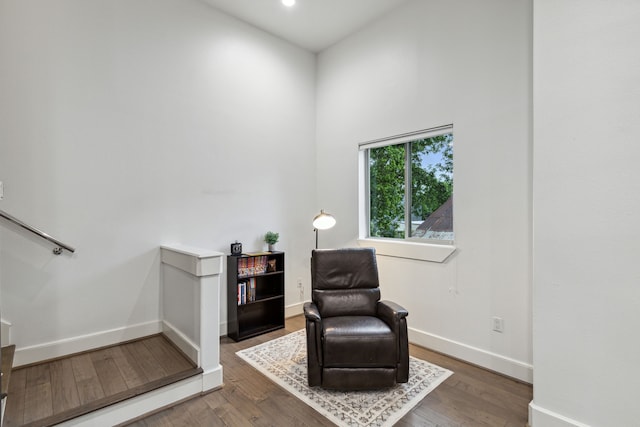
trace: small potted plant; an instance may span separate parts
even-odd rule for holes
[[[279,233],[268,231],[265,235],[264,241],[268,244],[268,250],[271,252],[275,251],[274,250],[274,246],[278,241],[279,237]]]

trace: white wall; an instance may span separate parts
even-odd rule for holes
[[[309,254],[314,241],[310,223],[315,207],[315,56],[223,14],[196,0],[54,0],[5,0],[0,7],[0,178],[5,183],[5,199],[0,202],[1,209],[77,247],[76,255],[52,256],[51,245],[9,227],[0,227],[1,253],[2,316],[13,323],[12,335],[18,349],[107,330],[158,321],[159,313],[159,244],[173,242],[228,252],[230,242],[240,240],[246,251],[266,249],[261,237],[267,230],[280,231],[279,249],[287,251],[287,305],[301,301],[294,281],[298,276],[308,281]],[[226,324],[226,308],[222,306],[221,321]]]
[[[638,164],[640,157],[640,89],[638,77],[640,73],[640,4],[636,1],[569,1],[534,0],[534,118],[534,280],[533,333],[535,381],[532,415],[533,426],[550,427],[576,425],[605,426],[638,426],[640,409],[638,405],[640,346],[637,335],[640,328],[640,275],[638,267],[640,256],[640,229],[638,222],[640,183]]]
[[[379,256],[383,298],[394,300],[408,308],[412,340],[516,377],[531,381],[531,170],[531,3],[526,0],[463,1],[431,0],[412,2],[320,54],[318,61],[317,163],[319,205],[337,217],[337,227],[321,234],[321,247],[355,245],[358,234],[358,142],[454,123],[454,216],[457,251],[443,264]],[[504,333],[492,332],[491,316],[503,317],[505,325]]]

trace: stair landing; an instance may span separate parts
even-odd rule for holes
[[[4,427],[19,426],[49,426],[66,421],[201,373],[202,369],[195,367],[162,333],[121,344],[13,369],[9,388],[4,420]]]

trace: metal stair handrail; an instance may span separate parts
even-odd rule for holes
[[[71,253],[75,253],[75,248],[60,241],[46,233],[34,227],[27,224],[2,210],[0,210],[0,217],[1,217],[25,229],[50,242],[55,244],[56,246],[53,250],[54,255],[60,255],[64,249]]]

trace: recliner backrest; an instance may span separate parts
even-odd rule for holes
[[[346,249],[331,249],[313,250],[312,255],[311,267],[312,277],[312,299],[316,304],[322,317],[326,317],[350,315],[375,315],[377,303],[380,299],[378,272],[374,248],[348,248]]]

